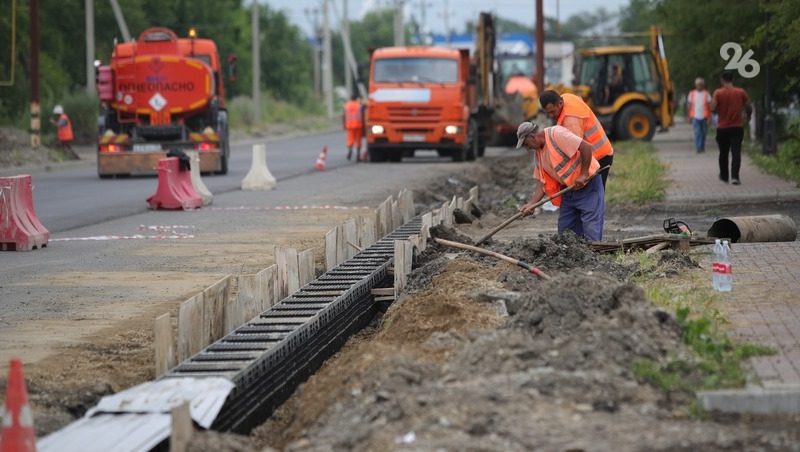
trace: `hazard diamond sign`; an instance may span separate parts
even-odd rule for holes
[[[157,112],[162,110],[166,106],[167,102],[165,98],[159,93],[157,93],[151,97],[148,103]]]

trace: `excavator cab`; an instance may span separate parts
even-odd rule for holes
[[[584,49],[580,51],[580,60],[576,69],[577,85],[571,89],[589,104],[608,133],[618,139],[651,140],[657,128],[667,129],[673,124],[674,106],[674,93],[660,34],[654,27],[651,31],[651,46],[649,50],[644,46],[613,46]]]

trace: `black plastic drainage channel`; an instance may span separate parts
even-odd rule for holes
[[[307,378],[354,333],[362,329],[377,312],[371,290],[389,279],[388,267],[393,258],[394,240],[405,239],[420,232],[421,220],[416,218],[281,301],[263,313],[171,370],[165,377],[203,377],[218,376],[230,379],[235,385],[212,427],[216,430],[245,433],[265,420]]]

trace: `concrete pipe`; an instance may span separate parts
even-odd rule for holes
[[[712,238],[728,238],[733,243],[774,242],[795,241],[797,234],[796,224],[789,216],[777,214],[773,215],[738,217],[722,218],[713,223],[707,235]]]

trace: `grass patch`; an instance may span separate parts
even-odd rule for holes
[[[606,202],[610,204],[636,204],[663,201],[665,197],[667,182],[665,178],[666,168],[659,160],[655,154],[655,146],[648,142],[625,141],[614,143],[614,160],[605,196]]]
[[[719,330],[717,322],[706,316],[694,317],[690,315],[690,309],[685,307],[677,309],[676,316],[682,330],[682,339],[689,352],[684,356],[671,356],[662,363],[651,360],[640,360],[634,363],[633,371],[635,375],[668,393],[682,393],[691,395],[700,390],[743,387],[746,382],[746,375],[741,365],[742,361],[751,357],[774,354],[774,350],[768,347],[754,344],[739,344],[732,342],[728,336]]]
[[[766,155],[762,153],[761,146],[757,144],[750,144],[745,147],[747,153],[751,159],[760,169],[769,174],[777,176],[794,182],[800,185],[800,140],[791,139],[780,144],[776,155]]]
[[[641,269],[631,280],[642,286],[648,298],[656,305],[670,312],[674,312],[681,327],[684,350],[661,361],[642,359],[633,364],[633,373],[641,380],[649,383],[665,392],[671,400],[687,401],[690,414],[703,415],[693,397],[697,391],[714,389],[743,387],[746,382],[746,373],[741,363],[750,357],[774,354],[774,349],[754,344],[733,342],[721,327],[728,322],[716,306],[720,299],[711,287],[709,271],[700,269],[679,272],[676,276],[668,277],[673,268],[657,254],[651,255],[641,252],[617,255],[617,261],[636,264]]]
[[[777,151],[775,155],[764,155],[760,144],[749,142],[743,146],[745,151],[759,168],[765,172],[794,182],[800,185],[800,119],[795,119],[789,123],[784,132],[783,141],[779,143]],[[784,129],[778,127],[779,131]]]

